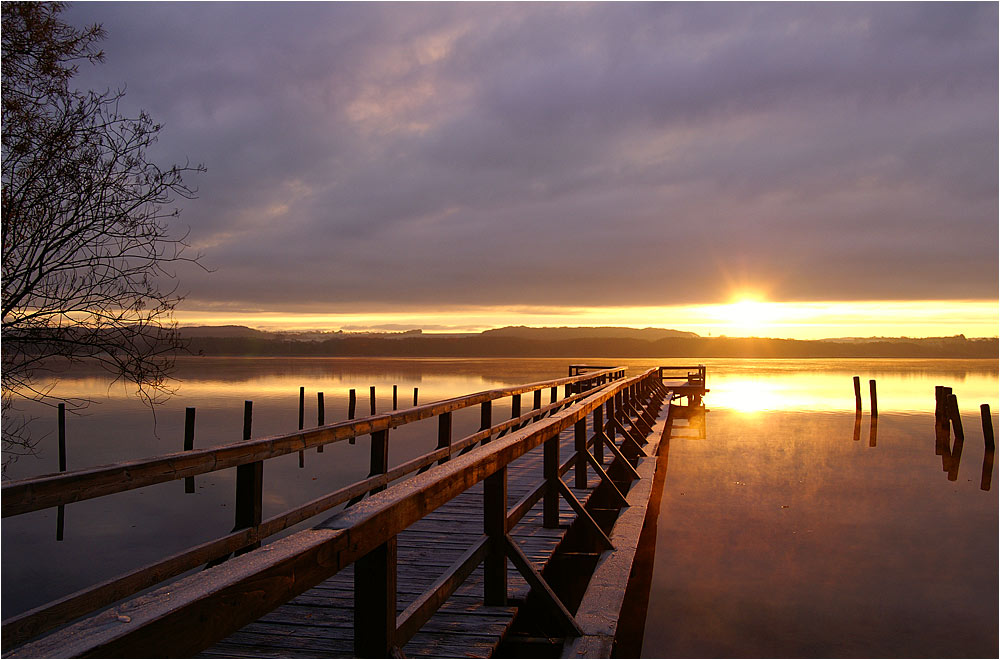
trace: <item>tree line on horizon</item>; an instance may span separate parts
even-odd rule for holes
[[[479,335],[453,336],[416,335],[388,337],[368,336],[342,336],[322,341],[302,341],[262,336],[222,337],[192,336],[187,339],[187,352],[194,355],[217,356],[434,357],[599,357],[644,358],[648,357],[819,358],[861,357],[866,358],[998,358],[998,338],[968,339],[961,337],[910,339],[906,338],[848,342],[761,338],[714,337],[668,337],[652,341],[625,337],[617,338],[598,337],[559,339],[537,339],[484,333]]]

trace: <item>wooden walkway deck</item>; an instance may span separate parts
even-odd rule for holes
[[[350,567],[203,652],[200,657],[354,657],[353,628],[354,567]],[[477,484],[398,535],[397,615],[426,590],[483,535],[483,486]],[[405,657],[487,658],[494,653],[517,614],[517,606],[487,606],[483,604],[483,569],[480,565],[442,607],[401,650]],[[543,504],[540,500],[510,532],[514,540],[541,573],[577,515],[564,499],[560,500],[560,528],[543,528]],[[542,482],[542,453],[533,451],[508,467],[508,502],[518,502]],[[509,561],[509,597],[514,604],[528,596],[529,586]],[[584,505],[601,480],[588,468],[588,488],[579,490],[568,480],[572,492]],[[573,454],[574,434],[572,428],[560,434],[561,455]],[[593,435],[592,423],[588,421],[588,437]]]
[[[623,368],[572,365],[569,377],[490,390],[401,410],[274,436],[251,439],[246,421],[241,442],[3,484],[3,516],[16,515],[233,467],[237,469],[235,527],[231,533],[2,622],[4,657],[193,657],[385,657],[389,655],[478,658],[500,653],[530,655],[532,646],[583,657],[609,657],[649,496],[660,434],[668,423],[671,396],[698,403],[705,392],[705,367],[660,367],[629,378]],[[263,461],[348,439],[372,435],[370,476],[263,521],[261,514]],[[430,418],[438,419],[438,448],[395,467],[388,466],[389,431],[399,426]],[[452,412],[472,406],[481,407],[481,430],[456,440],[452,432]],[[322,523],[268,543],[261,541],[322,512],[336,512]],[[511,419],[498,422],[493,417],[493,401],[510,400]],[[523,394],[532,395],[531,410],[522,411]]]

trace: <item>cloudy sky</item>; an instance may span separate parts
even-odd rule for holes
[[[178,224],[214,271],[182,270],[180,287],[189,293],[177,316],[183,322],[287,323],[299,327],[481,327],[499,323],[685,325],[683,313],[748,297],[799,310],[838,304],[841,311],[894,310],[913,321],[949,302],[948,323],[969,335],[995,335],[998,282],[998,8],[995,3],[665,4],[97,3],[76,3],[63,16],[76,25],[101,22],[108,32],[105,64],[80,70],[80,87],[126,87],[129,108],[143,108],[163,125],[156,161],[204,163],[208,171],[189,180],[199,188],[198,200],[184,201]]]

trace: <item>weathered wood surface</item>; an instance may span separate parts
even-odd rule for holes
[[[562,433],[565,460],[558,471],[562,475],[573,466],[574,423],[605,405],[621,407],[623,387],[635,392],[648,374],[587,397],[587,401],[540,424],[495,439],[489,448],[440,465],[433,474],[420,475],[406,482],[408,487],[368,499],[324,524],[282,540],[215,570],[191,577],[87,619],[54,636],[18,650],[16,657],[38,657],[55,651],[118,654],[132,652],[144,653],[162,643],[164,649],[202,649],[227,631],[239,630],[238,634],[264,634],[246,630],[263,622],[291,598],[307,598],[310,586],[322,587],[326,578],[340,570],[340,578],[351,575],[344,569],[391,539],[393,555],[400,549],[400,591],[395,603],[397,614],[405,608],[483,535],[482,496],[463,512],[457,497],[474,497],[483,478],[533,460],[540,463],[546,451],[530,452],[551,437],[551,433]],[[538,568],[562,535],[560,528],[529,531],[545,504],[535,503],[534,510],[504,543],[516,544],[516,550],[507,552],[531,580],[535,571],[525,569],[524,554]],[[408,593],[402,578],[412,563],[406,557],[405,534],[420,534],[421,519],[447,513],[453,504],[459,508],[438,521],[440,527],[423,530],[434,560],[443,565],[438,572],[417,566],[416,593]],[[543,475],[537,464],[530,480],[513,479],[506,510],[524,512],[542,491],[532,487]],[[426,637],[437,623],[417,616],[424,626],[411,643],[424,638],[424,650],[431,655],[443,655]],[[620,429],[630,435],[650,421],[638,413]],[[176,626],[192,619],[211,623],[212,630],[183,626],[185,634],[178,638]],[[460,522],[471,522],[469,542],[455,546]],[[589,493],[554,489],[549,481],[548,500],[561,491],[571,498],[585,499]],[[510,589],[525,588],[516,571],[511,571]],[[283,640],[280,653],[296,654]],[[563,503],[557,519],[571,512]],[[478,578],[474,576],[464,588],[469,590]],[[438,438],[446,440],[450,434],[442,430]],[[481,639],[471,646],[485,649]],[[462,592],[451,598],[460,603]]]
[[[599,561],[576,613],[576,618],[584,634],[568,639],[563,645],[562,658],[611,658],[626,593],[626,587],[633,569],[633,561],[639,549],[639,540],[646,518],[654,483],[654,478],[660,463],[659,450],[661,442],[670,437],[672,422],[669,405],[665,405],[653,426],[646,449],[649,457],[638,464],[637,469],[642,478],[634,483],[627,495],[628,508],[622,511],[611,533],[611,541],[615,546],[615,552],[604,554]]]
[[[451,455],[463,454],[491,436],[496,437],[525,425],[539,412],[555,413],[570,403],[586,397],[588,393],[579,393],[557,401],[554,392],[557,388],[553,385],[553,403],[515,418],[500,422],[442,448],[411,460],[389,470],[384,474],[377,474],[306,503],[247,529],[238,529],[226,536],[187,550],[119,577],[72,594],[3,622],[3,641],[5,650],[56,626],[210,561],[252,545],[293,525],[347,501],[359,501],[366,493],[383,490],[386,485],[415,471],[424,471],[438,461],[444,462]],[[492,399],[482,403],[484,428],[490,422]],[[519,394],[515,394],[513,408],[519,412]],[[248,426],[245,418],[244,435],[246,439]],[[476,395],[448,401],[468,400]],[[427,404],[433,409],[440,404]]]
[[[186,477],[190,477],[282,456],[290,453],[370,434],[508,396],[519,396],[523,393],[597,378],[597,372],[577,376],[491,390],[384,414],[373,414],[366,418],[335,423],[323,427],[247,440],[222,446],[208,447],[69,472],[4,482],[1,488],[0,515],[6,517],[108,495]]]
[[[353,636],[353,567],[348,568],[201,653],[204,657],[354,657]],[[483,485],[479,483],[422,519],[398,535],[397,615],[401,613],[439,578],[459,557],[483,536]],[[408,657],[490,657],[517,614],[514,606],[488,606],[483,604],[483,566],[479,566],[401,651]],[[540,499],[511,531],[512,538],[537,569],[542,570],[577,514],[563,498],[559,500],[559,528],[543,528],[544,504]],[[542,478],[542,451],[531,452],[508,466],[508,511],[537,487]],[[517,600],[527,597],[529,586],[508,559],[509,598]],[[585,503],[600,478],[590,469],[586,488],[570,488],[576,498]],[[569,428],[560,435],[561,455],[570,457],[575,449],[575,429]],[[588,436],[594,436],[588,421]]]

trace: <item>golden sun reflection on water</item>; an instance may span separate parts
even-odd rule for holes
[[[842,372],[817,373],[804,371],[770,375],[721,374],[708,378],[710,391],[706,398],[706,404],[711,408],[725,409],[748,414],[769,411],[789,411],[848,412],[856,409],[852,377]],[[903,377],[899,375],[880,375],[875,378],[878,406],[881,412],[925,413],[934,409],[934,385],[956,385],[962,411],[977,412],[981,403],[988,403],[996,410],[997,394],[996,377],[969,374],[958,384],[944,374],[936,380],[923,375],[916,377]],[[862,408],[867,413],[870,409],[870,391],[869,378],[861,371]]]

